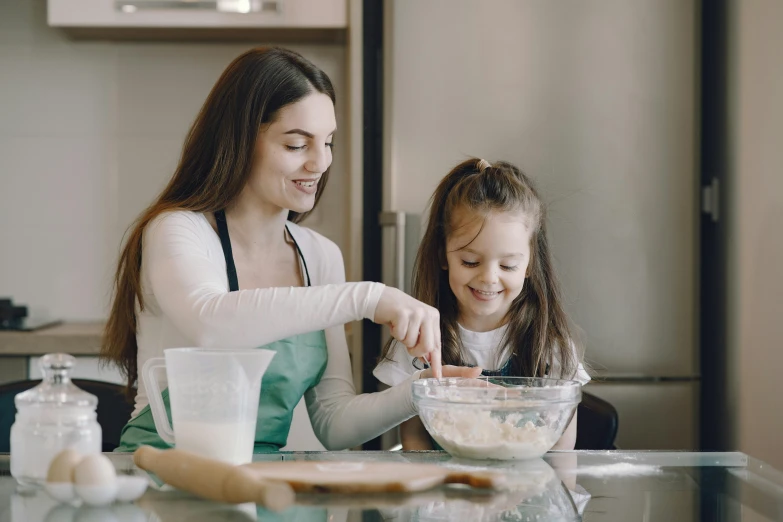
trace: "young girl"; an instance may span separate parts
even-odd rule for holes
[[[474,158],[457,165],[440,183],[431,200],[429,219],[415,262],[412,285],[414,298],[437,308],[441,316],[442,364],[479,367],[486,376],[540,376],[574,379],[586,384],[590,379],[580,362],[576,340],[563,307],[546,237],[545,208],[530,179],[511,163],[499,162],[494,164]],[[392,386],[404,381],[423,367],[421,360],[410,356],[405,348],[393,341],[385,346],[374,374],[380,381]],[[402,445],[405,450],[432,449],[432,443],[418,416],[401,424]],[[576,417],[553,449],[573,449],[576,437]]]

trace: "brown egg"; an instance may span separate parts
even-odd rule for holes
[[[73,483],[73,470],[83,458],[82,454],[72,449],[65,449],[56,455],[52,460],[49,466],[47,477],[47,482],[52,483]]]

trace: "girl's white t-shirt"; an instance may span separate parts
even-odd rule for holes
[[[495,371],[501,369],[508,360],[510,353],[499,349],[505,335],[508,325],[486,332],[476,332],[468,330],[458,324],[459,334],[465,350],[463,357],[466,364],[474,365],[486,370]],[[394,386],[408,379],[421,368],[414,367],[414,359],[401,343],[395,342],[391,349],[390,360],[381,361],[373,371],[374,376],[380,381],[390,386]],[[573,378],[583,384],[587,384],[591,379],[580,362]],[[556,358],[549,375],[560,375],[559,362]]]

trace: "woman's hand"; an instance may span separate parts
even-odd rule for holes
[[[427,359],[431,367],[432,375],[441,379],[441,344],[440,319],[438,310],[417,300],[396,288],[387,286],[384,290],[378,303],[373,320],[375,323],[389,325],[392,336],[406,347],[410,355]]]

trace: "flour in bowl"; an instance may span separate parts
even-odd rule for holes
[[[537,458],[544,454],[557,442],[559,435],[547,426],[537,426],[529,421],[517,427],[522,419],[522,414],[511,414],[502,419],[487,412],[468,409],[464,411],[435,411],[428,415],[425,424],[433,437],[446,451],[455,456],[474,459],[487,459],[504,460]]]

